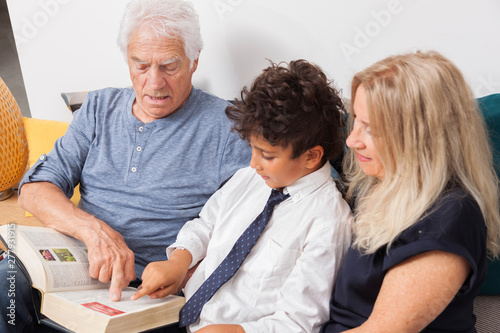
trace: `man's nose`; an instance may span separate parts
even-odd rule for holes
[[[155,68],[151,68],[149,72],[148,83],[150,87],[156,90],[163,88],[165,85],[166,81],[163,75],[160,70]]]

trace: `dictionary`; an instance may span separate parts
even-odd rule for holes
[[[143,297],[135,301],[129,299],[138,289],[130,287],[123,289],[121,300],[117,302],[112,302],[109,296],[108,285],[90,277],[87,249],[84,243],[80,241],[49,228],[8,224],[0,226],[0,234],[7,249],[7,257],[10,265],[14,260],[20,260],[31,278],[32,286],[40,291],[42,296],[41,313],[48,318],[60,325],[74,332],[138,332],[178,322],[179,312],[185,302],[185,297],[173,295],[158,299]]]

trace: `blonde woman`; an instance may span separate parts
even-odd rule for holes
[[[345,164],[349,190],[347,196],[354,208],[355,217],[353,242],[337,279],[331,302],[331,319],[321,327],[324,333],[347,331],[352,332],[474,332],[473,301],[487,273],[487,255],[497,257],[500,246],[497,180],[494,171],[484,123],[471,91],[458,68],[437,52],[417,53],[386,58],[355,75],[352,84],[351,132],[346,142],[350,150]]]

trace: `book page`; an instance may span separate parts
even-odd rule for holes
[[[127,313],[136,312],[140,311],[144,309],[162,305],[162,304],[173,301],[177,301],[181,297],[173,295],[158,299],[150,299],[149,296],[145,296],[135,301],[130,300],[130,298],[137,290],[136,288],[128,287],[122,291],[121,301],[113,302],[110,299],[108,290],[101,289],[99,290],[95,290],[73,291],[53,293],[51,296],[55,296],[63,299],[69,302],[79,304],[99,313],[109,316],[116,316],[123,315]]]
[[[41,312],[49,318],[63,326],[75,332],[95,332],[128,333],[141,332],[153,328],[169,324],[178,321],[180,310],[185,303],[185,298],[171,295],[160,299],[151,299],[145,296],[135,302],[129,299],[138,289],[129,287],[123,290],[121,300],[117,302],[111,302],[109,295],[109,291],[105,289],[60,292],[46,293]]]
[[[23,236],[32,249],[36,253],[38,258],[43,265],[47,276],[47,286],[45,292],[103,288],[107,288],[108,284],[104,284],[90,277],[89,270],[88,252],[84,243],[71,237],[62,234],[52,229],[39,227],[28,227],[18,226],[18,230]]]

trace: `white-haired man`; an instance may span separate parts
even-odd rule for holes
[[[87,100],[74,114],[74,118],[65,136],[59,139],[50,153],[39,160],[27,173],[20,184],[19,204],[32,213],[44,225],[81,240],[87,245],[91,276],[103,282],[110,282],[110,297],[117,302],[120,298],[122,289],[141,275],[144,268],[149,262],[166,258],[164,247],[174,242],[178,231],[185,222],[197,216],[206,201],[235,171],[249,163],[251,152],[247,144],[231,131],[231,123],[224,114],[227,102],[192,86],[191,79],[197,67],[202,44],[197,14],[190,3],[179,0],[134,0],[128,5],[122,20],[118,42],[127,60],[133,88],[120,89],[109,88],[89,93]],[[81,190],[81,201],[77,207],[68,200],[78,182]]]

